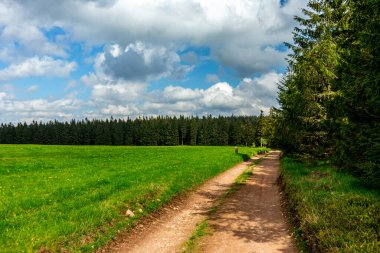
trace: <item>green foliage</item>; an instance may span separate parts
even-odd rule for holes
[[[380,252],[380,192],[377,190],[370,190],[364,186],[361,181],[351,175],[337,170],[322,162],[318,165],[312,166],[294,160],[286,157],[282,161],[282,176],[284,187],[289,199],[290,207],[295,217],[297,217],[298,228],[301,232],[301,236],[306,240],[312,252]]]
[[[341,95],[334,105],[333,113],[337,114],[339,130],[336,134],[337,143],[335,147],[338,151],[334,158],[340,164],[348,168],[356,174],[365,177],[368,182],[380,188],[380,74],[379,70],[380,62],[380,47],[378,42],[380,39],[380,2],[371,0],[360,0],[352,2],[351,6],[352,10],[350,17],[350,24],[341,43],[343,61],[340,67],[341,75],[341,79],[335,85],[335,89],[337,89]]]
[[[279,101],[282,109],[276,111],[275,124],[276,142],[285,152],[299,155],[309,161],[324,158],[330,159],[343,168],[352,172],[357,175],[366,179],[369,185],[380,188],[380,74],[379,70],[380,62],[380,2],[375,0],[360,0],[356,1],[336,0],[329,1],[317,0],[311,0],[308,4],[308,9],[303,10],[305,17],[295,17],[301,27],[296,27],[293,34],[293,44],[286,44],[294,51],[289,57],[289,71],[280,85]]]
[[[72,251],[91,252],[116,235],[119,231],[133,226],[134,220],[155,210],[176,195],[194,187],[246,158],[264,150],[244,147],[239,147],[239,155],[234,154],[234,147],[193,147],[189,146],[173,147],[129,147],[95,146],[52,146],[30,145],[0,145],[0,252],[32,252],[42,249],[53,251]],[[125,216],[128,209],[134,212],[135,217]]]
[[[262,142],[263,134],[264,130],[265,118],[262,110],[261,109],[260,115],[258,119],[257,125],[256,126],[255,137],[256,143],[255,141],[256,146],[261,146]]]
[[[309,2],[308,9],[303,9],[306,18],[296,17],[296,20],[300,23],[301,27],[296,27],[293,36],[294,44],[287,44],[294,53],[289,56],[289,68],[288,73],[280,87],[279,101],[282,107],[282,125],[286,125],[287,129],[283,129],[281,134],[289,134],[289,132],[294,132],[289,136],[282,136],[286,141],[287,147],[290,151],[297,152],[307,157],[318,157],[325,154],[327,146],[329,142],[329,130],[327,126],[330,119],[327,110],[328,102],[332,100],[336,95],[332,88],[332,83],[337,77],[336,72],[339,56],[334,35],[337,25],[334,19],[335,12],[339,10],[339,5],[335,5],[333,1],[325,1],[319,0]]]
[[[159,117],[128,119],[125,120],[112,118],[104,120],[88,120],[64,122],[52,121],[44,123],[32,122],[31,124],[21,123],[16,125],[10,124],[0,124],[0,143],[7,144],[42,144],[65,145],[125,145],[148,146],[202,145],[242,145],[249,146],[252,142],[260,143],[261,132],[264,127],[263,123],[265,118],[262,113],[260,117],[252,116],[240,116],[220,117],[205,116],[201,118],[197,117]]]

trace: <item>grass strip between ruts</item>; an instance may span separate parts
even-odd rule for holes
[[[239,190],[246,182],[251,175],[252,177],[254,166],[258,164],[263,158],[259,158],[252,163],[244,172],[237,177],[231,187],[220,197],[219,197],[215,203],[208,212],[208,216],[214,214],[218,209],[230,195]],[[182,252],[184,253],[201,252],[202,250],[199,244],[199,240],[203,237],[212,234],[212,228],[210,228],[208,221],[208,217],[199,223],[198,223],[193,233],[190,237],[184,244]],[[262,154],[269,151],[269,148],[263,152],[259,152]]]

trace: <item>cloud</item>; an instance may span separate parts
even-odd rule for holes
[[[210,48],[212,57],[217,60],[223,65],[233,68],[244,77],[266,72],[274,68],[280,68],[285,66],[284,57],[287,53],[277,50],[278,45],[291,39],[291,32],[295,24],[292,16],[301,14],[301,8],[306,6],[306,2],[302,0],[290,0],[284,5],[278,0],[258,0],[254,1],[240,0],[233,1],[225,0],[177,0],[103,1],[78,1],[74,0],[60,1],[53,5],[47,0],[31,1],[15,0],[6,2],[8,7],[13,12],[6,12],[6,16],[17,18],[25,23],[31,22],[35,26],[50,27],[54,25],[61,27],[70,34],[72,41],[84,41],[92,46],[112,42],[123,47],[141,41],[147,45],[169,48],[181,49],[191,46],[205,46]],[[141,53],[133,49],[118,59],[107,56],[110,66],[114,66],[120,63],[123,70],[128,59],[141,57]],[[160,66],[152,65],[145,70],[153,75],[160,70]],[[114,75],[120,76],[120,72],[116,69]],[[5,22],[6,26],[11,26],[11,22]],[[172,61],[171,55],[165,60]],[[49,49],[50,53],[59,49]],[[128,76],[134,76],[129,71]],[[17,15],[18,12],[26,15]]]
[[[65,90],[69,90],[74,88],[78,86],[80,84],[75,80],[71,80],[66,84],[65,89]]]
[[[145,94],[147,85],[144,83],[120,82],[117,83],[99,84],[93,86],[92,95],[92,100],[96,102],[118,103],[116,104],[131,102],[136,101],[142,98]]]
[[[191,51],[191,52],[186,53],[182,55],[181,56],[181,61],[186,62],[184,63],[194,64],[196,63],[198,59],[198,55],[194,52]]]
[[[8,92],[8,94],[9,96],[9,93],[14,92],[15,88],[15,86],[11,84],[7,83],[3,84],[0,87],[0,91]]]
[[[165,87],[162,93],[162,97],[159,98],[162,99],[166,101],[174,102],[179,101],[189,101],[200,98],[202,95],[201,90],[197,89],[183,88],[184,87],[174,86],[169,86]]]
[[[123,117],[133,115],[138,115],[140,111],[136,106],[132,105],[128,105],[124,106],[120,105],[107,105],[106,107],[101,109],[101,113],[104,115],[116,115],[120,117]]]
[[[219,82],[219,78],[218,75],[214,74],[207,74],[205,78],[205,81],[209,83],[214,83]]]
[[[193,66],[181,64],[179,55],[176,52],[164,47],[158,46],[147,45],[141,42],[137,42],[130,44],[124,48],[117,44],[113,44],[106,47],[105,50],[97,55],[94,60],[94,71],[82,76],[81,81],[88,86],[96,86],[96,90],[95,95],[99,94],[99,90],[106,90],[110,91],[113,89],[121,90],[121,87],[132,86],[137,90],[139,85],[145,89],[148,81],[157,80],[163,78],[170,78],[174,80],[179,80],[192,70]]]
[[[259,109],[268,112],[269,108],[273,106],[278,107],[277,95],[278,89],[278,85],[283,77],[283,74],[278,73],[274,72],[269,72],[259,77],[251,79],[252,78],[244,78],[238,85],[235,90],[236,96],[240,97],[244,97],[246,105],[240,112],[242,114],[246,114],[247,108],[252,107],[261,108]]]
[[[5,62],[12,62],[15,60],[20,60],[38,55],[40,56],[44,55],[64,57],[68,57],[64,49],[64,46],[50,41],[44,34],[41,28],[52,26],[54,22],[49,22],[46,25],[45,21],[40,20],[36,17],[31,16],[27,8],[23,4],[19,4],[15,1],[9,1],[5,0],[0,2],[0,61]]]
[[[32,85],[28,87],[26,91],[28,92],[26,93],[32,93],[36,91],[36,89],[37,91],[39,87],[37,86],[39,85]]]
[[[68,95],[64,98],[58,99],[44,99],[18,100],[6,92],[0,92],[0,121],[4,122],[13,121],[50,120],[54,119],[67,120],[86,117],[90,118],[127,117],[169,115],[205,115],[209,114],[216,115],[250,115],[259,114],[261,109],[268,113],[270,107],[277,105],[276,97],[277,85],[282,78],[282,74],[271,72],[256,78],[244,78],[235,88],[226,82],[217,82],[206,89],[192,88],[170,85],[161,90],[148,91],[146,83],[118,81],[120,82],[91,84],[92,92],[90,102],[85,102],[76,98],[75,94]]]
[[[0,101],[6,98],[7,97],[7,93],[4,92],[0,92]]]
[[[99,110],[103,113],[108,112],[121,112],[123,108],[130,112],[136,113],[143,103],[148,99],[154,101],[155,97],[161,100],[161,95],[156,96],[157,92],[147,93],[148,81],[159,79],[165,77],[170,77],[174,79],[184,75],[192,69],[192,66],[185,65],[181,65],[179,55],[167,48],[163,47],[148,45],[141,42],[137,42],[131,44],[124,48],[117,44],[110,45],[105,50],[96,57],[94,65],[95,71],[86,75],[82,76],[81,81],[88,86],[92,88],[91,101],[95,104],[103,105],[107,103],[106,107]],[[165,88],[165,99],[172,100],[191,99],[197,91],[189,97],[187,93],[183,95],[172,87],[169,86]]]
[[[0,69],[0,80],[7,80],[26,77],[37,76],[51,76],[64,77],[69,75],[78,65],[74,62],[69,62],[61,60],[57,60],[50,57],[33,57],[26,60],[20,63],[16,64],[12,64],[4,69]]]
[[[155,102],[147,101],[142,105],[140,114],[145,115],[153,116],[168,115],[185,115],[187,116],[196,115],[199,113],[194,113],[200,110],[199,105],[196,104],[191,101],[178,101],[173,103],[169,103]]]
[[[138,84],[122,83],[110,85],[100,85],[94,87],[93,98],[97,103],[102,113],[116,113],[112,116],[127,116],[134,117],[140,115],[203,115],[207,114],[220,115],[246,115],[259,114],[261,109],[268,113],[270,107],[277,105],[276,94],[277,90],[277,86],[283,75],[275,72],[270,72],[254,79],[244,78],[235,88],[225,82],[219,82],[212,85],[206,89],[192,88],[170,85],[161,90],[150,91],[138,87],[144,87],[144,84]]]
[[[234,114],[239,115],[250,115],[259,113],[261,109],[268,112],[270,107],[277,106],[276,94],[277,92],[277,86],[283,75],[275,72],[270,72],[254,79],[246,78],[241,81],[236,87],[233,87],[229,84],[225,82],[219,82],[206,89],[190,89],[177,86],[170,86],[170,89],[165,89],[162,91],[160,99],[155,101],[161,101],[161,104],[167,104],[170,111],[175,112],[172,105],[181,103],[181,109],[185,105],[192,105],[191,109],[198,115],[212,113],[215,115],[221,114],[226,115]],[[161,106],[161,110],[165,110],[165,106]],[[173,97],[179,98],[175,100],[169,98]]]
[[[158,79],[165,77],[169,77],[182,78],[185,74],[191,70],[190,66],[180,64],[180,56],[174,51],[172,51],[164,47],[160,46],[147,45],[141,42],[137,42],[130,44],[123,50],[119,45],[115,44],[107,48],[104,53],[104,58],[101,65],[105,74],[109,75],[115,79],[121,79],[133,81],[142,81]]]
[[[74,97],[68,97],[54,100],[44,99],[18,100],[11,96],[5,92],[0,92],[0,121],[3,122],[24,122],[22,121],[30,122],[34,120],[37,121],[46,121],[55,119],[59,120],[63,120],[67,121],[73,118],[78,118],[78,112],[85,104],[84,102],[79,100]]]
[[[244,47],[245,46],[241,47],[238,45],[231,44],[226,46],[223,51],[218,52],[216,56],[218,58],[228,66],[239,71],[242,76],[249,76],[253,73],[264,73],[276,69],[283,68],[286,64],[285,58],[289,53],[288,51],[282,52],[275,49],[274,47],[268,46],[262,49],[258,47],[249,48],[248,46]]]
[[[202,105],[206,108],[210,108],[214,110],[225,111],[230,111],[236,109],[242,105],[242,97],[235,96],[233,87],[226,82],[222,82],[215,84],[203,92],[203,98],[201,99]]]

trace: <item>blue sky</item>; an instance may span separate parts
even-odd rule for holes
[[[286,68],[285,58],[288,53],[282,42],[291,40],[291,33],[295,24],[292,16],[299,15],[305,4],[302,0],[146,0],[133,1],[111,0],[74,0],[58,1],[0,0],[0,122],[40,121],[114,117],[118,118],[165,115],[257,115],[261,110],[268,111],[271,106],[276,106],[277,86]]]

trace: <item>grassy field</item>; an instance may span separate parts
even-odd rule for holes
[[[380,252],[380,194],[377,190],[373,190],[365,188],[358,179],[341,171],[339,171],[321,162],[318,166],[310,166],[285,157],[282,161],[282,169],[283,181],[289,200],[291,211],[296,218],[297,232],[299,238],[306,240],[305,249],[314,252],[340,252],[344,253],[355,252]]]
[[[121,230],[130,227],[134,220],[156,209],[177,194],[194,187],[246,158],[260,149],[239,148],[240,155],[234,154],[233,147],[123,147],[101,146],[52,146],[30,145],[0,145],[0,252],[69,251],[92,251],[102,245]],[[134,213],[135,217],[129,217],[125,214],[129,209]]]

